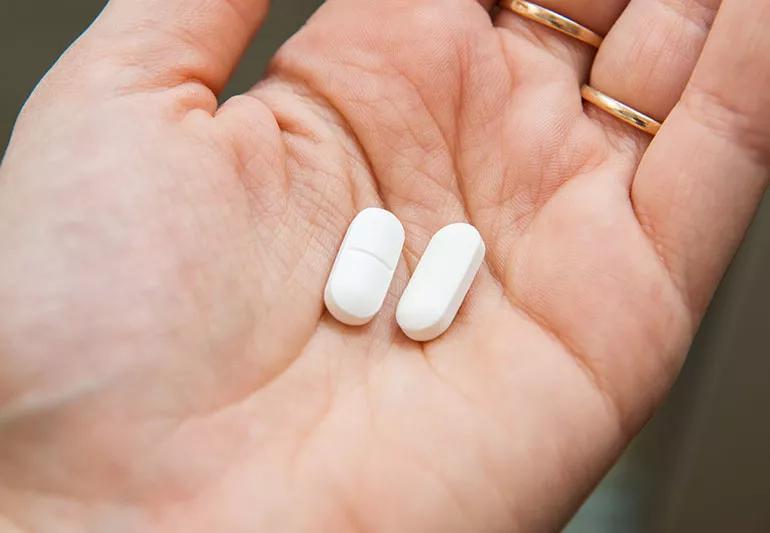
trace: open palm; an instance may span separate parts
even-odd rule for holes
[[[541,2],[608,36],[593,63],[591,85],[667,123],[654,141],[579,99],[594,58],[590,47],[505,11],[493,17],[477,0],[330,0],[275,57],[269,74],[248,93],[218,105],[216,97],[266,10],[265,0],[113,0],[91,29],[69,50],[36,91],[21,117],[0,174],[0,531],[259,531],[498,532],[558,530],[640,427],[671,385],[715,286],[737,246],[767,183],[770,157],[770,5],[758,0],[715,0],[661,2],[564,0]],[[418,345],[395,327],[394,306],[432,232],[457,220],[474,223],[486,239],[487,259],[453,327],[437,341]],[[351,329],[334,321],[322,307],[323,286],[345,229],[359,209],[384,205],[406,226],[406,248],[384,309],[369,326]]]

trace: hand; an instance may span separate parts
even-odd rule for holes
[[[12,531],[345,532],[547,531],[561,527],[655,408],[673,381],[705,308],[768,183],[770,149],[770,4],[761,0],[724,0],[712,27],[718,1],[630,2],[575,0],[541,2],[607,36],[595,62],[590,47],[506,11],[493,18],[476,0],[330,0],[276,56],[267,77],[247,93],[218,106],[216,98],[267,8],[265,0],[115,0],[45,78],[22,113],[0,175],[0,527]],[[475,223],[487,242],[487,259],[452,329],[437,341],[422,345],[407,340],[394,324],[394,306],[432,232],[462,219]],[[404,221],[406,250],[384,309],[368,327],[346,328],[323,312],[322,289],[344,231],[358,209],[384,205]],[[591,85],[660,120],[669,117],[655,141],[581,101],[578,88],[591,69]]]

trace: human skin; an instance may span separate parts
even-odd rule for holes
[[[608,36],[599,51],[508,12],[493,16],[476,0],[330,0],[277,54],[268,73],[251,91],[219,105],[216,98],[268,8],[265,0],[112,0],[92,27],[70,48],[36,89],[19,119],[0,172],[0,532],[540,532],[560,529],[650,416],[674,381],[703,313],[768,184],[770,151],[770,4],[762,0],[631,0],[555,0],[542,3]],[[472,222],[486,239],[487,258],[452,328],[433,343],[409,341],[395,326],[394,306],[431,234],[447,223]],[[405,250],[384,308],[370,325],[343,327],[324,312],[321,294],[338,246],[353,215],[367,206],[384,206],[399,216],[406,230]],[[579,86],[590,77],[593,86],[665,122],[655,141],[580,100]]]

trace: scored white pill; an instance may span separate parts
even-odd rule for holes
[[[485,245],[479,232],[470,224],[458,223],[445,226],[433,236],[417,266],[398,304],[396,317],[399,325],[406,335],[416,341],[424,342],[432,340],[444,333],[451,325],[483,261],[485,254]]]
[[[377,208],[367,208],[359,213],[354,219],[348,229],[333,266],[324,293],[325,305],[334,318],[345,324],[353,326],[366,324],[378,313],[385,299],[401,254],[405,237],[403,226],[393,214],[385,210]]]

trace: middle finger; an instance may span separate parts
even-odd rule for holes
[[[531,35],[538,41],[538,45],[546,47],[561,59],[566,58],[573,64],[580,78],[586,75],[586,70],[595,51],[593,47],[535,21],[531,20],[501,5],[501,9],[495,18],[495,26],[505,28],[517,35]],[[537,0],[528,3],[534,9],[545,8],[572,21],[601,36],[608,32],[630,0],[609,0],[598,2],[591,0]]]

